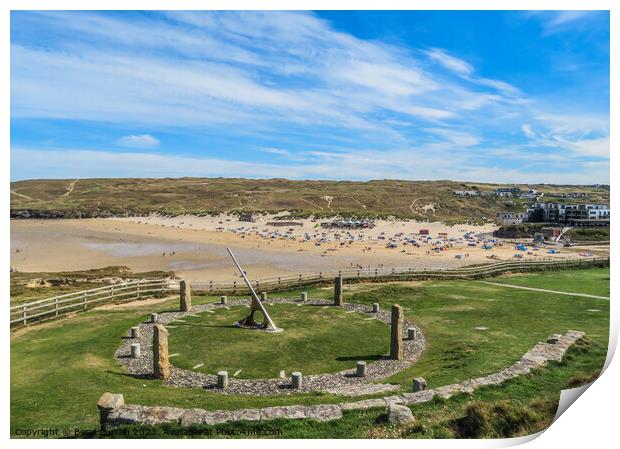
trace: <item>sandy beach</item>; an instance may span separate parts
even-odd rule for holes
[[[192,280],[232,280],[238,276],[226,250],[227,246],[233,250],[251,278],[255,279],[293,274],[326,272],[353,267],[370,268],[384,267],[445,268],[510,259],[519,253],[523,259],[582,257],[584,248],[557,248],[558,253],[551,255],[546,247],[517,250],[512,243],[494,239],[489,234],[497,227],[491,224],[482,226],[466,225],[449,226],[439,223],[392,220],[377,220],[373,229],[324,229],[319,223],[330,220],[295,220],[303,225],[273,226],[276,216],[257,216],[255,222],[240,222],[236,216],[219,215],[207,217],[189,216],[167,217],[158,216],[100,219],[62,220],[11,220],[11,267],[20,271],[36,271],[49,272],[79,270],[123,264],[136,272],[155,270],[169,270]],[[606,255],[609,251],[603,247],[591,248],[594,255]],[[421,230],[427,230],[429,235],[420,235]]]

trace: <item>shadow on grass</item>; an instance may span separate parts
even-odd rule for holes
[[[158,380],[151,374],[135,374],[120,372],[109,370],[104,371],[109,374],[113,374],[113,375],[126,377],[135,379],[152,380]]]
[[[237,326],[233,325],[220,325],[210,324],[188,323],[180,322],[176,321],[178,322],[174,322],[174,326],[177,327],[185,326],[188,327],[197,327],[216,328],[228,328],[241,329]]]
[[[378,355],[374,354],[376,355],[366,355],[344,356],[335,357],[337,358],[334,360],[341,361],[356,361],[369,360],[373,361],[389,359],[389,357],[385,355]]]

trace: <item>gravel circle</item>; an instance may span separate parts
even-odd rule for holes
[[[399,385],[372,383],[386,378],[408,367],[418,359],[426,346],[425,337],[421,329],[409,320],[404,320],[403,333],[403,360],[399,361],[384,358],[368,364],[366,377],[356,377],[354,368],[334,373],[303,376],[302,388],[293,390],[290,379],[237,379],[230,377],[228,388],[223,390],[217,388],[217,376],[205,374],[173,366],[171,361],[170,370],[171,374],[166,384],[172,387],[200,388],[212,393],[225,394],[272,395],[305,392],[328,392],[350,396],[357,396],[400,389]],[[140,378],[153,378],[152,340],[153,334],[153,323],[149,322],[139,323],[139,335],[137,339],[124,337],[121,345],[114,354],[117,359],[133,376]],[[227,305],[212,303],[197,305],[189,312],[176,311],[158,313],[157,322],[165,325],[184,317],[220,308],[249,304],[249,299],[229,300]],[[343,308],[349,311],[364,313],[390,325],[391,321],[391,313],[382,310],[377,313],[372,313],[372,307],[363,304],[345,303]],[[300,299],[282,298],[270,298],[267,303],[301,303]],[[141,355],[137,358],[130,358],[131,346],[135,343],[140,343]],[[314,299],[302,303],[311,305],[333,305],[333,301]],[[416,340],[407,339],[407,329],[411,327],[417,330]]]

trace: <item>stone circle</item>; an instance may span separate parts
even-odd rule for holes
[[[317,391],[352,396],[375,394],[399,390],[398,385],[376,383],[408,367],[418,359],[425,347],[425,338],[420,328],[409,320],[405,320],[401,327],[402,349],[403,356],[401,360],[394,360],[387,357],[367,364],[365,377],[357,377],[357,367],[334,373],[317,374],[304,376],[299,389],[292,389],[292,379],[273,378],[269,379],[241,379],[229,378],[225,393],[231,394],[270,395]],[[153,333],[154,323],[147,321],[139,325],[139,338],[131,340],[124,339],[115,354],[116,359],[132,374],[141,377],[153,377],[153,353],[149,350]],[[193,371],[176,367],[170,363],[169,368],[170,375],[166,380],[166,385],[177,387],[201,388],[210,393],[223,394],[224,390],[218,388],[218,376]],[[380,311],[373,314],[372,307],[362,304],[344,303],[341,307],[348,311],[364,313],[387,324],[391,323],[391,312]],[[228,300],[226,306],[218,302],[192,306],[191,314],[195,314],[214,310],[218,308],[243,305],[247,304],[248,299]],[[158,313],[156,322],[160,325],[166,325],[191,313],[190,312],[173,311]],[[130,358],[130,343],[141,343],[142,349],[140,357],[135,359]],[[317,299],[303,302],[310,305],[333,306],[333,301]],[[409,340],[403,328],[416,328],[418,337],[415,341]],[[300,303],[299,299],[283,298],[274,298],[269,302],[278,303]]]

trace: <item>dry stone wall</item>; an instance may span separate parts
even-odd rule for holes
[[[308,419],[318,421],[329,421],[341,418],[344,411],[388,407],[392,404],[407,406],[427,402],[438,396],[446,399],[458,393],[471,393],[478,388],[490,385],[498,385],[509,379],[524,375],[537,368],[543,367],[550,361],[561,361],[567,350],[586,333],[577,331],[569,331],[563,335],[554,335],[546,342],[537,344],[514,364],[496,373],[458,383],[431,389],[380,398],[333,404],[325,404],[308,406],[294,405],[256,409],[228,410],[209,411],[200,409],[185,409],[169,407],[125,405],[121,394],[104,393],[98,403],[102,426],[112,426],[124,424],[139,424],[154,425],[166,423],[174,423],[184,427],[203,424],[212,425],[238,421],[267,421],[277,419]]]

